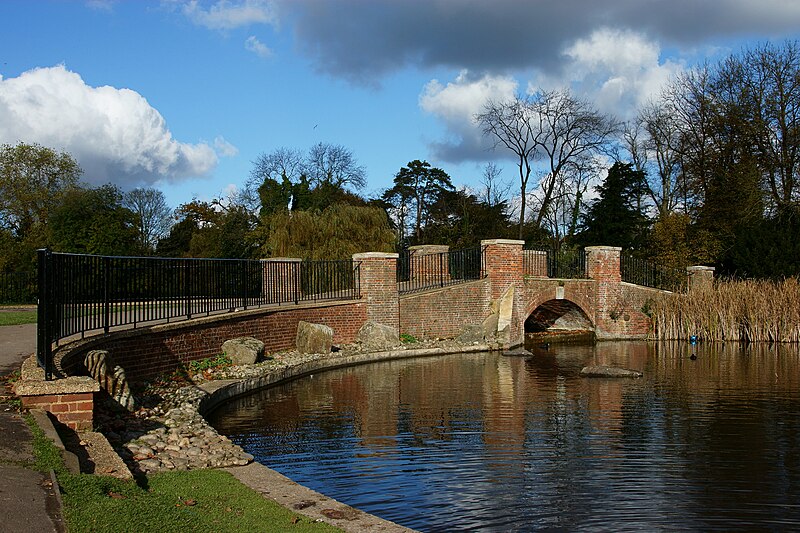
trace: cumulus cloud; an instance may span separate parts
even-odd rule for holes
[[[550,73],[536,72],[527,81],[526,92],[531,95],[542,89],[549,90],[568,88],[577,96],[590,102],[602,112],[623,120],[632,118],[644,102],[656,97],[666,82],[684,66],[672,60],[662,60],[659,45],[636,32],[601,28],[587,37],[568,44],[559,56],[563,67],[557,72]],[[419,103],[421,108],[441,120],[447,131],[447,140],[430,142],[429,147],[433,153],[449,162],[477,160],[503,156],[503,151],[487,155],[487,142],[474,122],[474,117],[488,99],[500,100],[513,98],[517,90],[517,81],[509,75],[496,76],[488,74],[478,77],[471,76],[463,70],[453,82],[443,85],[437,80],[430,81],[421,92]]]
[[[254,36],[249,36],[245,42],[245,47],[248,51],[252,52],[261,57],[265,58],[269,57],[273,54],[272,50],[261,42]]]
[[[483,160],[487,158],[487,152],[493,144],[484,138],[474,119],[475,115],[481,111],[485,103],[490,100],[499,101],[514,99],[518,85],[514,79],[508,76],[495,76],[485,75],[477,78],[471,77],[468,71],[462,71],[455,80],[444,85],[436,79],[428,82],[419,98],[419,104],[422,109],[440,119],[448,130],[449,136],[448,140],[431,142],[430,146],[436,158],[451,162],[457,162],[467,160]]]
[[[560,0],[556,2],[525,2],[517,0],[434,2],[427,0],[343,0],[331,1],[309,0],[275,0],[275,11],[281,20],[291,21],[299,47],[309,55],[319,70],[354,81],[370,83],[383,74],[411,65],[497,73],[528,69],[556,72],[561,68],[560,52],[579,39],[584,39],[600,26],[638,31],[671,47],[681,49],[703,46],[717,39],[732,39],[757,35],[773,38],[796,35],[800,22],[800,3],[795,0],[736,0],[647,2],[640,0],[616,0],[612,2],[589,0]]]
[[[148,185],[161,180],[169,181],[205,175],[217,165],[218,157],[214,149],[206,143],[190,144],[174,140],[163,117],[136,91],[107,86],[91,87],[76,73],[69,71],[63,66],[29,70],[16,78],[0,79],[0,142],[12,144],[19,142],[36,143],[71,153],[83,168],[85,181],[95,184],[111,181],[125,188],[140,185]],[[236,149],[219,137],[220,152],[225,156]]]
[[[183,13],[196,24],[215,30],[229,30],[254,24],[272,24],[277,21],[270,2],[266,0],[245,0],[238,2],[234,2],[226,0],[219,0],[206,8],[197,0],[192,0],[183,4],[182,9]]]
[[[239,151],[235,146],[230,143],[221,136],[217,136],[214,140],[214,147],[218,155],[222,157],[230,157],[238,155]]]
[[[673,60],[662,61],[660,46],[654,41],[646,39],[644,35],[628,30],[600,28],[586,38],[578,39],[563,51],[564,67],[559,76],[550,77],[544,76],[530,81],[528,91],[533,93],[539,88],[569,87],[577,94],[595,104],[600,111],[612,114],[621,119],[631,119],[643,103],[657,96],[667,81],[685,66]]]

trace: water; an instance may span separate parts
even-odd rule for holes
[[[263,463],[302,484],[371,513],[421,531],[642,530],[783,530],[800,528],[800,356],[795,348],[734,349],[730,346],[655,345],[644,343],[603,343],[595,346],[553,345],[529,358],[512,358],[491,354],[468,354],[379,363],[323,373],[232,401],[211,414],[211,423]],[[636,380],[585,379],[577,375],[586,364],[611,364],[642,370],[646,377]]]

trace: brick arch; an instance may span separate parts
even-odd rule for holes
[[[523,323],[525,331],[547,331],[561,320],[561,329],[565,329],[563,320],[565,318],[575,326],[567,329],[576,330],[582,330],[595,331],[595,325],[590,315],[578,304],[570,300],[562,298],[558,299],[553,298],[543,302],[533,309],[528,315]]]
[[[565,284],[565,293],[563,299],[573,304],[579,308],[594,326],[596,325],[595,320],[595,307],[593,298],[584,295],[591,291],[581,291],[579,287],[568,286]],[[528,291],[525,306],[525,311],[523,319],[523,323],[539,307],[544,303],[548,301],[557,299],[557,287],[553,286],[538,290]],[[582,282],[575,282],[576,285]]]

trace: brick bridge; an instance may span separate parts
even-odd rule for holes
[[[524,241],[498,239],[483,241],[485,277],[480,280],[418,293],[400,295],[395,309],[396,287],[387,279],[380,286],[387,288],[387,293],[375,298],[369,305],[376,320],[398,325],[400,331],[421,338],[456,336],[471,326],[481,324],[486,333],[495,333],[503,346],[512,347],[524,343],[525,331],[566,330],[592,331],[598,339],[629,339],[646,337],[651,322],[645,311],[648,300],[664,291],[623,282],[621,278],[621,248],[598,246],[586,248],[586,279],[556,279],[547,277],[546,252],[523,249]],[[393,272],[397,254],[361,254],[354,257],[369,264],[385,262],[386,276]],[[442,252],[445,248],[438,246],[419,246],[411,250],[415,257]],[[362,292],[369,300],[371,293],[369,279],[362,279]],[[711,273],[708,269],[689,270],[689,275],[705,276]]]
[[[644,338],[651,324],[645,312],[647,302],[662,291],[622,282],[620,248],[599,246],[586,248],[586,279],[548,279],[546,253],[523,249],[524,241],[499,239],[482,241],[480,259],[469,280],[451,279],[446,246],[419,246],[412,249],[408,265],[409,281],[398,281],[398,254],[373,252],[354,254],[353,259],[358,265],[360,295],[351,300],[288,303],[96,335],[59,346],[54,353],[58,373],[65,378],[46,382],[37,377],[32,392],[27,393],[26,403],[54,411],[52,403],[74,401],[75,405],[90,404],[98,383],[82,376],[84,355],[90,350],[108,350],[130,379],[136,381],[171,372],[181,364],[218,355],[223,340],[250,335],[263,341],[269,353],[293,347],[299,320],[327,324],[334,330],[334,343],[353,343],[362,324],[373,320],[420,339],[468,337],[498,341],[494,344],[508,349],[523,344],[526,331],[559,330],[589,330],[599,339]],[[711,267],[689,267],[689,285],[706,282],[714,275]],[[91,425],[91,409],[71,414],[82,418],[61,420],[74,428]],[[296,280],[287,267],[284,274],[264,286],[285,287]],[[408,282],[423,281],[414,291],[408,291]]]

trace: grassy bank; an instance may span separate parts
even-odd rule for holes
[[[659,340],[686,339],[693,335],[704,340],[754,342],[800,343],[800,283],[797,278],[790,278],[780,282],[761,280],[729,281],[718,281],[709,287],[698,288],[687,294],[673,294],[662,298],[653,303],[652,314],[655,338]]]
[[[35,309],[28,311],[0,311],[0,326],[16,325],[33,323],[37,323],[37,312]]]
[[[44,435],[30,417],[28,422],[34,435],[35,468],[44,472],[55,470],[62,491],[63,511],[68,530],[72,533],[89,532],[182,532],[187,531],[210,532],[289,532],[333,532],[341,530],[324,523],[319,523],[289,510],[251,490],[228,473],[220,470],[202,470],[166,473],[148,476],[144,488],[132,481],[127,482],[108,477],[82,474],[76,475],[66,471],[58,450]]]

